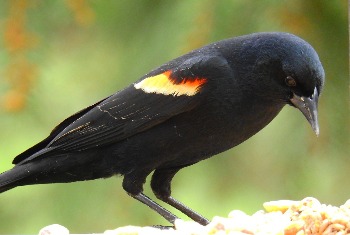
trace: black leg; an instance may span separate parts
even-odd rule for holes
[[[136,195],[128,194],[131,196],[149,207],[155,211],[164,218],[171,223],[174,224],[175,220],[179,218],[177,217],[169,211],[164,208],[152,200],[144,194],[142,193],[140,193]]]
[[[156,169],[152,177],[151,186],[153,191],[157,198],[161,200],[174,207],[195,221],[202,225],[207,225],[210,221],[201,215],[191,209],[182,203],[171,197],[171,181],[174,176],[182,167],[177,168],[163,169]]]
[[[151,208],[168,221],[173,224],[178,217],[177,217],[169,211],[164,208],[152,200],[144,194],[142,193],[143,191],[143,187],[142,187],[148,174],[147,172],[140,172],[136,173],[130,174],[125,175],[123,181],[123,187],[126,192],[132,197],[136,199]]]

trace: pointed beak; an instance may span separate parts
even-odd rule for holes
[[[301,96],[301,97],[295,94],[293,96],[290,100],[293,105],[301,111],[308,121],[313,129],[317,136],[319,135],[318,112],[317,108],[318,106],[318,93],[316,87],[314,91],[314,93],[310,96],[312,97],[305,97]]]

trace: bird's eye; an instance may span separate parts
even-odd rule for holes
[[[285,80],[286,85],[291,87],[295,87],[297,85],[295,79],[293,77],[289,76],[287,76]]]

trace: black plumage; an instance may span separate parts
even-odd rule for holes
[[[13,161],[15,165],[12,169],[0,175],[0,192],[22,185],[70,182],[110,177],[114,175],[124,175],[123,188],[133,197],[149,206],[172,223],[177,217],[157,204],[142,193],[146,177],[154,171],[151,183],[153,191],[157,197],[178,209],[201,224],[209,223],[206,219],[171,197],[170,183],[174,175],[181,169],[238,145],[265,127],[281,110],[287,104],[297,107],[304,115],[318,135],[317,107],[318,97],[324,85],[324,72],[316,52],[307,42],[291,34],[283,33],[257,33],[216,42],[190,52],[165,64],[145,75],[141,79],[122,90],[82,110],[68,118],[56,127],[46,139],[16,157]]]

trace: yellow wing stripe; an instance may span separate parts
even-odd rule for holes
[[[206,82],[206,78],[197,78],[183,79],[180,83],[176,83],[171,77],[170,79],[171,71],[166,71],[164,73],[146,78],[139,82],[133,85],[137,89],[141,89],[147,93],[153,93],[166,95],[181,96],[181,95],[192,96],[199,92],[200,86]]]

